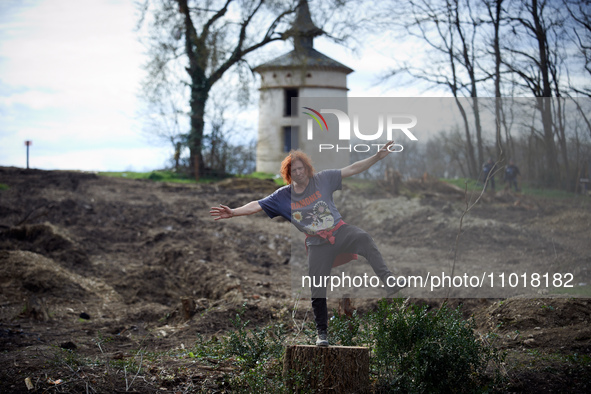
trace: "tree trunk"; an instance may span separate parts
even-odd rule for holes
[[[369,393],[369,349],[362,347],[351,347],[337,346],[325,347],[297,345],[287,347],[284,358],[283,373],[287,389],[293,392],[350,393]]]
[[[478,163],[482,163],[485,161],[484,157],[484,153],[482,137],[482,129],[480,117],[480,113],[478,100],[476,90],[476,85],[475,81],[471,84],[473,85],[472,96],[472,102],[476,132],[477,145]]]
[[[461,103],[456,95],[455,100],[463,119],[466,138],[465,145],[466,149],[466,153],[468,160],[468,172],[472,178],[477,178],[480,172],[479,170],[479,166],[476,162],[474,147],[472,143],[469,125],[467,115]]]
[[[557,97],[554,101],[556,105],[554,118],[555,126],[555,131],[558,141],[558,147],[563,161],[564,169],[564,176],[560,176],[563,180],[563,189],[572,192],[575,184],[573,176],[575,174],[571,174],[568,154],[568,150],[566,132],[566,116],[565,112],[567,103],[562,97]],[[558,92],[558,87],[556,87],[556,88]]]
[[[556,146],[554,138],[552,113],[551,110],[551,98],[547,97],[538,97],[538,108],[541,114],[543,130],[543,137],[545,153],[545,166],[543,178],[547,187],[559,187],[559,168],[557,158]]]
[[[463,25],[460,21],[459,1],[455,0],[453,9],[454,17],[454,23],[459,36],[462,50],[463,64],[460,62],[465,68],[470,80],[470,96],[472,99],[472,104],[476,136],[477,157],[475,162],[481,163],[485,162],[483,151],[482,130],[480,118],[477,89],[477,82],[475,73],[474,56],[474,46],[469,43],[463,28]],[[474,36],[477,24],[475,20],[472,18],[473,25],[472,26],[474,30],[472,34]],[[474,150],[471,146],[471,141],[467,141],[469,145],[469,149]],[[467,138],[470,139],[468,129],[465,130],[468,132]],[[453,95],[456,96],[457,86]],[[472,12],[468,9],[470,16]],[[464,117],[463,109],[461,110]]]
[[[501,108],[502,104],[501,97],[501,74],[500,70],[502,61],[501,57],[500,40],[500,30],[502,7],[503,0],[496,0],[494,3],[494,11],[489,8],[489,13],[493,22],[494,30],[494,35],[493,44],[495,59],[495,72],[494,76],[495,98],[495,126],[496,146],[497,156],[500,162],[504,162],[507,155],[511,155],[511,152],[505,152],[503,145],[501,130],[501,126],[502,122],[501,117]]]
[[[209,90],[204,88],[201,89],[197,88],[198,85],[194,80],[191,95],[191,129],[188,141],[191,159],[191,172],[194,178],[198,181],[203,172],[204,168],[202,153],[204,126],[205,105],[208,96]]]
[[[541,18],[541,11],[537,0],[532,0],[532,13],[535,29],[536,38],[538,43],[539,57],[539,69],[542,79],[542,90],[541,98],[539,98],[538,105],[542,118],[546,159],[545,180],[546,186],[555,187],[559,186],[559,171],[555,141],[554,142],[553,122],[551,108],[551,104],[552,90],[550,82],[550,63],[548,58],[547,37],[547,32],[542,23]]]

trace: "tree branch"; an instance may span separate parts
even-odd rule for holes
[[[280,14],[271,24],[261,41],[245,49],[241,49],[246,37],[246,29],[249,24],[264,2],[264,0],[261,0],[254,9],[242,23],[239,35],[239,39],[230,57],[216,70],[212,73],[208,80],[210,84],[214,83],[231,67],[237,63],[248,54],[265,45],[273,41],[281,40],[285,38],[283,33],[276,37],[272,37],[275,28],[284,17],[294,12],[295,8],[290,9]]]

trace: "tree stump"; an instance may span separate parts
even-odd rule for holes
[[[394,195],[399,196],[402,183],[402,175],[392,167],[388,167],[385,171],[385,183],[388,190]]]
[[[184,321],[187,321],[191,319],[195,313],[195,303],[193,299],[191,298],[190,298],[185,297],[181,298],[181,314]]]
[[[49,310],[48,309],[44,298],[40,298],[33,295],[28,298],[24,311],[20,314],[25,317],[31,317],[34,319],[46,322],[50,320]]]
[[[353,314],[355,310],[352,299],[347,296],[349,295],[347,295],[342,298],[339,301],[338,313],[341,315],[344,315],[348,317],[348,318],[352,318]]]
[[[369,349],[364,347],[335,346],[325,347],[297,345],[287,347],[284,358],[283,375],[287,388],[294,392],[315,392],[324,393],[328,392],[337,393],[369,393]]]

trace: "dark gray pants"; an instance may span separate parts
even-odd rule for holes
[[[371,236],[363,230],[355,226],[344,224],[334,233],[335,239],[335,243],[331,245],[328,241],[319,245],[310,245],[308,248],[308,259],[309,275],[312,280],[312,305],[314,313],[317,330],[326,330],[328,325],[328,315],[326,297],[326,286],[314,286],[315,283],[320,284],[323,278],[330,275],[333,263],[335,259],[339,254],[348,253],[356,253],[366,258],[377,276],[384,281],[391,273],[384,262],[383,258]]]

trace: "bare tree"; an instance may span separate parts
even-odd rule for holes
[[[206,115],[205,119],[207,126],[204,132],[203,143],[202,150],[203,148],[204,174],[216,177],[220,177],[232,172],[230,163],[233,162],[233,156],[238,154],[238,151],[243,152],[230,141],[235,137],[240,137],[237,139],[245,139],[245,131],[237,126],[235,117],[228,116],[228,113],[234,113],[235,107],[231,97],[226,94],[230,90],[228,86],[223,86],[220,90],[213,92],[209,99],[211,104],[211,110]]]
[[[161,86],[179,81],[185,85],[189,121],[186,143],[190,151],[190,165],[193,176],[198,179],[204,170],[203,150],[204,146],[206,107],[212,91],[227,74],[238,75],[234,85],[227,94],[237,93],[244,102],[249,101],[249,96],[239,94],[250,90],[239,88],[255,80],[250,62],[254,53],[274,42],[283,41],[297,34],[297,28],[294,24],[294,13],[299,7],[307,9],[307,0],[141,0],[139,26],[147,30],[146,44],[149,49],[150,60],[146,66],[148,75],[144,84],[149,88],[162,91]],[[362,2],[350,0],[324,0],[315,4],[319,14],[326,16],[327,21],[319,31],[334,41],[341,43],[358,39],[359,27],[363,25],[367,28],[369,21],[357,11],[355,19],[351,17],[353,12],[363,7]]]
[[[501,131],[503,122],[503,112],[501,94],[501,74],[502,58],[500,42],[501,36],[501,27],[504,18],[503,11],[502,0],[482,0],[489,18],[489,23],[493,26],[492,48],[494,63],[494,72],[491,76],[494,82],[495,111],[495,128],[496,154],[500,161],[503,162],[507,153],[504,145]]]
[[[425,81],[434,86],[444,86],[449,90],[455,99],[463,121],[468,174],[474,178],[479,174],[479,162],[483,162],[483,150],[482,127],[480,117],[480,108],[478,100],[478,86],[491,76],[481,72],[478,58],[483,55],[480,43],[482,39],[480,30],[483,24],[479,9],[474,9],[472,2],[461,0],[406,0],[395,4],[397,12],[402,14],[398,26],[403,28],[403,33],[419,39],[429,47],[429,61],[422,64],[406,62],[388,73],[386,79],[402,73],[406,73],[417,79]],[[465,108],[466,102],[462,97],[470,97],[469,108]]]
[[[464,160],[460,168],[473,178],[478,172],[477,160],[481,162],[487,153],[501,162],[507,157],[521,156],[539,186],[563,187],[571,185],[576,165],[571,158],[573,146],[569,132],[569,119],[573,113],[564,97],[573,93],[587,95],[591,92],[588,82],[591,47],[591,16],[589,0],[482,0],[474,2],[463,0],[404,0],[396,3],[397,23],[388,22],[387,26],[401,38],[413,37],[425,44],[425,61],[417,61],[417,52],[411,61],[400,62],[385,78],[408,74],[415,80],[425,81],[432,87],[445,87],[455,98],[463,123],[463,136],[453,140],[464,144],[465,156],[453,150],[454,163]],[[489,144],[484,135],[485,128],[480,125],[488,104],[476,98],[485,91],[494,92],[495,101],[491,101],[490,109],[494,114],[494,143]],[[581,105],[575,102],[584,124],[591,125],[589,118]],[[517,101],[514,96],[530,96],[536,100]],[[522,135],[513,136],[511,130]],[[534,102],[535,112],[530,106]]]
[[[560,56],[557,52],[561,41],[560,29],[564,22],[563,14],[547,0],[522,0],[508,18],[513,22],[511,27],[514,35],[519,36],[519,44],[503,48],[513,55],[511,61],[505,61],[506,66],[514,73],[519,76],[524,88],[528,89],[533,96],[537,98],[537,105],[541,118],[545,157],[544,182],[546,186],[556,187],[560,185],[560,175],[555,138],[555,131],[553,126],[552,103],[551,97],[559,96],[559,92],[552,88],[559,85],[557,69],[559,62]],[[523,44],[527,38],[536,46],[527,46]]]
[[[452,0],[448,7],[451,8],[451,13],[453,17],[453,24],[457,32],[460,39],[459,44],[461,50],[460,63],[465,69],[469,80],[467,88],[472,101],[472,108],[476,132],[478,159],[479,164],[484,162],[482,134],[482,127],[480,117],[480,108],[478,100],[478,82],[480,82],[476,74],[477,70],[477,66],[476,62],[477,52],[476,40],[478,36],[478,28],[482,23],[479,16],[474,14],[470,1],[462,2],[459,0]]]
[[[204,174],[215,177],[223,177],[229,174],[235,174],[239,175],[254,172],[256,165],[256,140],[254,136],[254,130],[248,130],[233,117],[228,115],[236,112],[236,105],[227,94],[228,87],[224,86],[219,90],[213,93],[210,98],[212,110],[208,112],[206,119],[207,127],[204,133],[203,148]],[[248,138],[249,133],[252,137]]]
[[[167,83],[170,79],[179,78],[179,63],[186,73],[185,83],[189,90],[190,126],[187,139],[190,155],[191,171],[197,180],[204,168],[202,152],[206,103],[212,88],[228,70],[234,67],[249,67],[245,62],[245,56],[274,41],[284,40],[289,36],[285,34],[289,26],[288,18],[294,11],[297,5],[296,0],[283,2],[259,0],[245,0],[241,1],[227,0],[194,1],[186,0],[145,0],[141,8],[142,12],[141,25],[147,21],[150,35],[148,41],[151,59],[147,66],[149,83],[155,86]],[[176,63],[176,69],[169,64]]]
[[[184,86],[179,83],[169,85],[160,83],[157,87],[144,85],[142,95],[145,105],[140,114],[144,118],[143,131],[147,138],[157,144],[165,143],[169,143],[174,151],[173,159],[175,171],[179,172],[180,168],[181,151],[186,144],[188,126],[186,120],[187,111],[182,92]]]
[[[577,58],[579,59],[583,70],[587,77],[591,76],[591,2],[588,0],[563,0],[566,9],[571,19],[572,23],[567,26],[573,42],[578,49],[578,54]],[[574,93],[586,96],[591,98],[591,85],[587,82],[577,86],[581,81],[589,81],[585,78],[576,82],[576,86],[571,84],[571,89]]]

